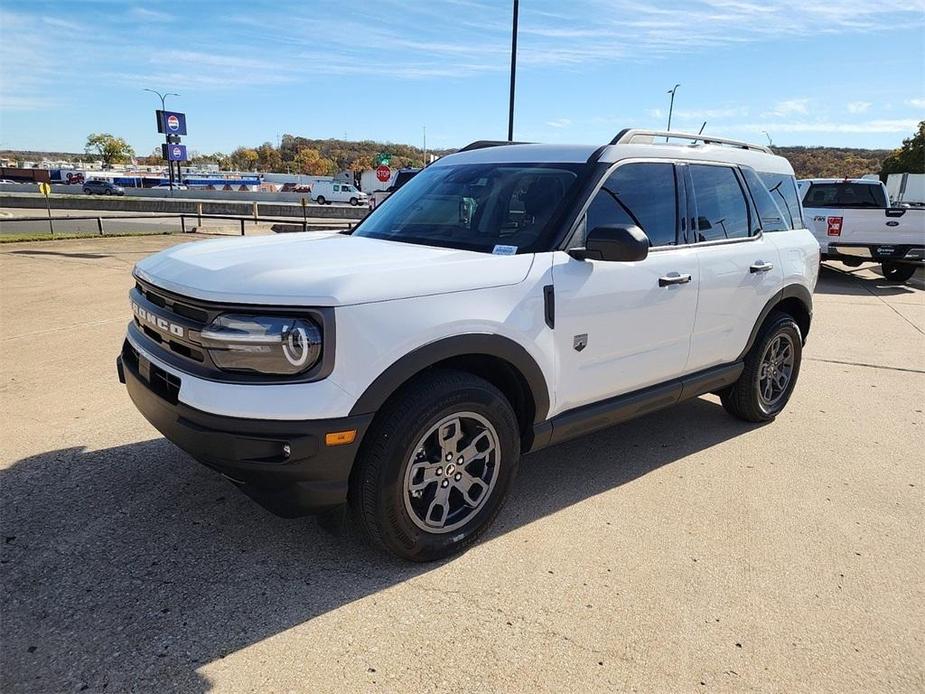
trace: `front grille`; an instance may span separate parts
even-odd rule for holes
[[[136,281],[136,290],[145,298],[152,303],[161,308],[165,308],[181,317],[204,324],[209,321],[209,314],[207,311],[194,307],[175,299],[169,297]]]
[[[270,383],[299,382],[318,380],[327,376],[334,367],[333,351],[335,347],[334,308],[271,307],[214,303],[177,295],[136,278],[135,286],[130,292],[130,299],[143,311],[140,317],[136,311],[130,331],[131,338],[145,351],[149,352],[167,365],[202,378],[225,382]],[[230,312],[257,313],[269,315],[306,316],[320,326],[323,340],[322,356],[317,366],[297,378],[267,376],[266,374],[223,371],[217,367],[201,343],[200,333],[221,314]]]

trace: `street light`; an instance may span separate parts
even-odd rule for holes
[[[768,140],[769,146],[773,147],[773,143],[771,137],[767,131],[763,130],[762,133],[765,134]]]
[[[515,88],[516,62],[518,25],[519,0],[513,0],[512,42],[511,57],[510,82],[509,114],[508,135],[508,141],[513,141],[514,106]]]
[[[670,132],[673,109],[673,103],[675,98],[675,94],[678,87],[682,85],[676,84],[673,88],[666,93],[671,95],[669,111],[668,118],[668,122],[667,131]],[[666,135],[665,141],[668,143],[669,139]]]
[[[166,109],[165,103],[167,96],[181,96],[177,93],[162,93],[156,90],[147,88],[142,89],[155,94],[160,98],[162,106],[161,112],[163,113]],[[171,192],[172,195],[174,177],[172,164],[168,158],[169,183]],[[177,168],[177,177],[179,180],[181,176],[180,165],[178,161]],[[165,143],[169,145],[167,138],[167,134],[165,131]]]

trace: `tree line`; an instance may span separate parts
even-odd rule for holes
[[[220,152],[209,154],[190,151],[190,163],[194,165],[214,164],[223,169],[268,172],[284,172],[313,175],[332,175],[344,170],[356,172],[374,168],[378,155],[389,154],[391,168],[418,167],[424,164],[423,149],[410,145],[378,142],[367,140],[357,142],[334,139],[313,139],[287,134],[280,139],[277,147],[268,141],[256,147],[241,146],[228,154]],[[831,147],[773,147],[774,151],[790,160],[798,178],[855,177],[878,172],[884,180],[889,173],[925,173],[925,121],[921,121],[914,135],[904,140],[901,147],[893,151],[887,150]],[[94,133],[88,136],[84,153],[101,159],[106,166],[135,160],[140,164],[158,166],[163,164],[159,145],[148,157],[135,158],[134,150],[124,139],[108,133]],[[4,151],[0,156],[39,158],[50,153]],[[55,159],[80,158],[78,154],[53,153]],[[428,154],[441,156],[456,150],[429,150]]]

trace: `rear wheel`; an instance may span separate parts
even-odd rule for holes
[[[755,343],[746,355],[743,372],[735,383],[721,393],[722,404],[729,413],[741,419],[752,422],[765,422],[773,420],[784,408],[789,400],[798,377],[802,353],[802,340],[799,327],[790,315],[775,310],[767,319]]]
[[[107,188],[104,192],[105,195],[112,195],[112,191],[108,189]]]
[[[884,276],[888,281],[900,283],[905,282],[913,276],[917,267],[911,264],[905,263],[883,262],[881,265]]]
[[[517,469],[520,454],[519,431],[515,415],[505,396],[489,382],[467,373],[437,369],[408,384],[383,408],[366,437],[351,480],[350,503],[355,520],[370,541],[400,557],[416,561],[431,561],[457,553],[472,544],[499,513]]]
[[[324,196],[319,195],[316,199],[316,202],[320,205],[322,205],[326,204],[326,200],[325,200]]]

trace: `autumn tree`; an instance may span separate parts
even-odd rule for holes
[[[258,152],[251,148],[239,147],[230,154],[229,159],[230,165],[235,169],[243,171],[249,171],[254,170],[257,165],[259,158]]]
[[[902,146],[890,154],[884,161],[880,172],[881,178],[885,180],[887,175],[891,173],[925,173],[925,121],[920,121],[917,132],[911,137],[904,140]]]
[[[316,149],[306,148],[299,151],[292,162],[300,173],[312,175],[330,175],[335,167],[334,162],[322,156]]]
[[[109,167],[115,163],[122,163],[131,159],[134,155],[134,150],[125,140],[108,133],[93,133],[88,136],[85,146],[85,153],[89,155],[96,155],[101,159],[105,167]]]
[[[279,151],[269,142],[265,142],[256,149],[257,157],[257,167],[260,171],[267,172],[282,171],[282,158]]]

